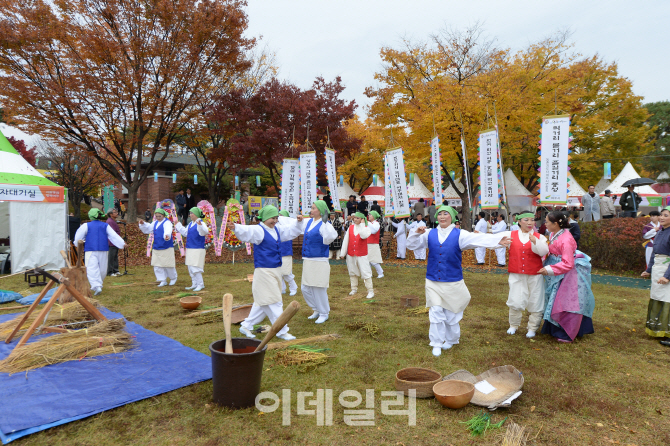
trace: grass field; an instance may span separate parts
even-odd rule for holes
[[[456,411],[444,408],[435,399],[416,399],[416,426],[408,426],[408,417],[385,415],[381,413],[381,392],[392,390],[396,371],[405,367],[428,367],[445,375],[462,368],[478,374],[494,366],[512,364],[526,377],[522,395],[508,408],[493,412],[494,422],[507,417],[530,430],[530,445],[670,445],[670,350],[643,333],[649,291],[595,284],[596,310],[593,317],[596,333],[566,346],[543,334],[532,340],[525,339],[525,324],[516,336],[507,336],[507,275],[465,273],[465,280],[473,297],[461,324],[461,343],[435,359],[428,345],[428,314],[411,315],[399,304],[401,296],[416,295],[424,302],[424,269],[387,266],[384,279],[375,280],[375,301],[367,303],[362,290],[355,299],[345,300],[350,287],[345,265],[332,265],[330,285],[331,319],[319,326],[305,318],[311,313],[299,293],[294,297],[303,307],[290,324],[292,334],[301,338],[337,332],[341,339],[312,345],[329,348],[329,362],[305,373],[299,366],[284,367],[275,363],[275,351],[267,352],[261,389],[281,395],[283,389],[291,389],[291,425],[282,426],[282,405],[273,413],[263,413],[255,408],[234,411],[217,407],[211,402],[212,382],[205,382],[119,408],[15,441],[16,445],[224,445],[355,444],[422,445],[445,445],[496,444],[498,433],[490,432],[481,438],[471,438],[462,423],[483,410],[473,404]],[[154,286],[112,287],[112,283],[149,282],[154,278],[150,267],[133,268],[134,276],[106,279],[100,302],[145,327],[209,355],[208,344],[224,337],[222,322],[196,325],[196,318],[185,318],[176,298],[159,302],[152,301],[163,296]],[[252,302],[250,283],[229,281],[253,272],[252,264],[207,265],[203,306],[220,306],[222,293],[232,292],[235,304]],[[365,389],[375,389],[374,426],[349,426],[344,423],[344,408],[338,403],[338,395],[345,390],[359,391],[365,399]],[[318,389],[333,389],[333,425],[318,427],[315,415],[298,415],[297,392],[314,392]],[[355,322],[374,323],[380,328],[376,337],[344,327]],[[4,279],[3,289],[24,290],[22,277]],[[179,292],[190,282],[185,266],[179,266]],[[298,282],[301,274],[301,264],[293,265]],[[241,336],[234,325],[233,336]],[[285,295],[285,305],[292,299]]]

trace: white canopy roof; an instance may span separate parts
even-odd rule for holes
[[[342,187],[338,185],[338,195],[340,200],[348,200],[350,195],[355,195],[358,199],[358,194],[345,182]]]
[[[568,186],[569,190],[568,197],[578,197],[580,198],[588,192],[582,188],[573,176],[571,172],[568,172],[568,177],[569,181]]]
[[[595,186],[595,192],[598,194],[604,193],[605,190],[608,189],[611,183],[611,180],[605,179],[604,177],[600,179],[600,180]]]
[[[513,172],[509,167],[505,173],[504,177],[506,194],[509,196],[533,196],[523,185],[517,178]]]
[[[456,191],[451,185],[448,180],[442,180],[445,181],[450,185],[445,189],[443,191],[443,198],[446,199],[460,199],[460,197]],[[460,177],[453,182],[457,185],[458,189],[462,190],[463,186],[460,180]]]
[[[640,177],[630,162],[628,162],[616,178],[611,183],[608,188],[612,194],[617,195],[622,194],[628,190],[622,186],[626,181]],[[653,196],[657,197],[660,195],[650,187],[652,186],[647,185],[643,186],[635,186],[635,192],[642,196]]]
[[[408,183],[407,189],[409,198],[412,199],[425,198],[423,199],[429,198],[433,198],[432,192],[427,189],[417,174],[413,174],[414,182],[413,186]]]
[[[662,172],[657,178],[657,180],[662,181],[670,180],[670,174],[669,176],[668,172]]]

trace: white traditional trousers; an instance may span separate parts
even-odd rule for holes
[[[474,249],[477,262],[478,263],[484,263],[485,261],[486,252],[486,248],[476,248]]]
[[[87,272],[87,276],[91,289],[102,288],[103,284],[103,280],[107,273],[108,261],[108,251],[87,251],[85,254],[85,264]]]
[[[327,291],[327,288],[304,285],[301,285],[301,290],[306,303],[313,311],[318,312],[320,316],[328,316],[330,309]]]
[[[254,302],[248,316],[241,324],[241,326],[251,331],[255,325],[259,324],[267,317],[272,325],[283,312],[283,302],[278,302],[267,305],[259,305]],[[289,332],[289,328],[286,324],[276,335],[282,335]]]
[[[370,265],[375,268],[376,271],[378,275],[379,276],[383,275],[383,270],[381,266],[381,264],[377,263],[370,262]]]
[[[176,268],[160,267],[155,266],[154,271],[157,281],[161,282],[165,282],[168,278],[172,280],[177,280],[177,273]]]
[[[430,346],[435,347],[441,347],[445,344],[451,346],[459,343],[460,333],[460,327],[459,323],[463,316],[463,312],[454,313],[440,306],[431,306],[429,309],[429,315],[430,327],[429,332]]]
[[[499,248],[495,249],[495,251],[497,259],[499,265],[505,265],[506,263],[506,248],[502,247],[504,248]]]
[[[192,266],[188,265],[188,271],[190,276],[192,280],[192,286],[195,287],[200,286],[204,287],[204,283],[203,279],[202,274],[204,271],[204,269],[196,266]]]

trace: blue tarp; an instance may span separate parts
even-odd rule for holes
[[[45,367],[28,372],[11,375],[0,373],[0,438],[4,444],[29,434],[96,414],[100,412],[206,380],[212,377],[210,357],[185,346],[174,340],[145,329],[135,323],[127,322],[127,330],[136,337],[137,347],[122,353],[95,357],[91,360],[72,361]],[[0,360],[5,358],[16,345],[18,339],[9,344],[0,343]],[[124,316],[105,309],[100,309],[107,318],[119,318]],[[10,319],[17,315],[0,315],[0,323]],[[32,341],[44,336],[35,336]]]
[[[36,300],[40,293],[36,293],[25,297],[23,297],[17,300],[17,302],[23,305],[30,305]],[[48,301],[52,296],[56,290],[58,288],[52,288],[46,293],[45,297],[41,300],[41,304],[47,303]]]
[[[0,290],[0,303],[3,303],[12,302],[22,298],[23,296],[17,292],[4,290]]]

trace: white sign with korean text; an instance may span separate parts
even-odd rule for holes
[[[480,160],[480,182],[481,204],[481,209],[497,209],[499,205],[498,163],[497,140],[497,133],[495,129],[483,131],[479,135],[479,142],[480,148],[479,152]]]
[[[329,190],[330,190],[332,205],[335,210],[341,212],[341,208],[338,191],[337,184],[337,179],[335,159],[335,150],[327,148],[325,150],[325,158],[327,178]]]
[[[392,190],[391,187],[390,173],[388,161],[388,155],[384,155],[384,164],[385,184],[384,186],[385,200],[384,217],[391,217],[394,215],[393,208]]]
[[[565,114],[560,116],[550,116],[543,118],[542,125],[540,176],[540,204],[566,205],[567,200],[567,189],[569,138],[570,116]]]
[[[431,140],[431,150],[432,172],[433,181],[434,203],[442,203],[442,187],[441,164],[439,143],[439,139],[437,136]]]
[[[300,212],[300,163],[298,159],[284,159],[283,163],[281,191],[281,210],[289,212],[289,216],[295,218]]]
[[[393,207],[395,217],[410,217],[410,213],[409,200],[408,196],[404,165],[403,152],[402,148],[397,148],[387,152],[390,175],[390,179],[392,186]]]
[[[316,152],[304,152],[300,154],[300,171],[302,215],[304,216],[308,216],[310,212],[312,204],[317,200],[316,156]]]

